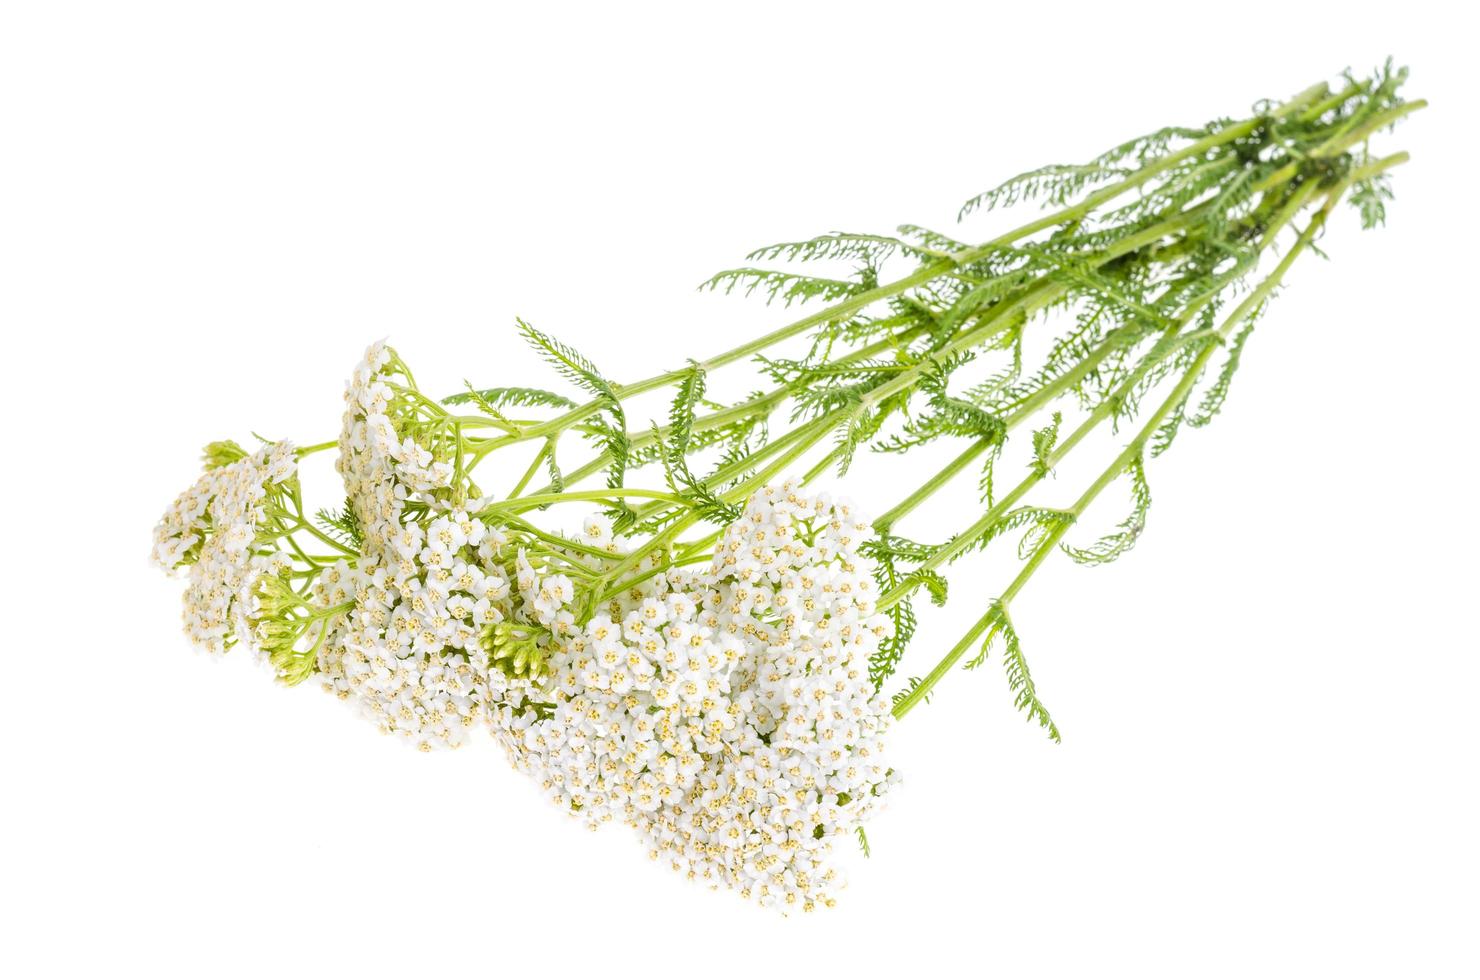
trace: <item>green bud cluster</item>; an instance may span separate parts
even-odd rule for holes
[[[520,624],[507,622],[485,624],[479,635],[479,645],[488,654],[490,666],[498,669],[510,678],[540,680],[545,675],[545,656],[541,641],[544,631]]]
[[[294,591],[287,575],[262,574],[254,584],[251,593],[254,603],[248,619],[256,645],[265,653],[277,676],[287,684],[297,684],[312,675],[317,668],[317,651],[330,625],[325,619],[323,611],[317,609],[302,595]],[[316,623],[318,633],[315,644],[308,650],[299,649],[301,642]]]
[[[250,455],[246,450],[233,440],[224,440],[210,443],[203,449],[202,459],[206,469],[217,469],[239,461]]]

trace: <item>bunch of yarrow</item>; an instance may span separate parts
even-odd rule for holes
[[[1112,561],[1136,544],[1151,500],[1146,470],[1186,426],[1205,426],[1221,409],[1249,337],[1293,262],[1311,251],[1339,201],[1355,203],[1364,228],[1383,223],[1389,170],[1407,157],[1371,153],[1369,140],[1424,104],[1398,96],[1405,72],[1388,67],[1197,127],[1171,127],[1128,141],[1085,163],[1029,171],[967,202],[960,216],[1038,201],[1047,212],[976,245],[914,225],[889,235],[835,233],[764,248],[704,285],[816,310],[730,350],[619,384],[573,348],[521,321],[517,331],[554,367],[563,389],[472,386],[441,400],[425,395],[397,350],[373,343],[347,381],[339,438],[313,445],[212,443],[203,474],[155,527],[153,562],[185,578],[184,629],[197,646],[216,653],[243,646],[289,685],[313,678],[380,728],[422,751],[460,747],[484,729],[558,808],[594,828],[615,821],[633,827],[652,857],[688,876],[785,912],[833,905],[842,880],[833,845],[857,837],[898,780],[885,752],[890,732],[954,668],[1001,658],[1010,701],[1057,741],[1060,733],[1035,687],[1010,610],[1034,572],[1056,551],[1089,565]],[[1018,566],[982,606],[976,623],[919,676],[894,681],[916,628],[919,601],[947,602],[947,568],[1007,536],[1018,540]],[[920,485],[873,519],[840,492],[857,453],[906,454],[953,442]],[[908,537],[909,516],[956,480],[975,480],[974,503],[944,541]],[[1041,484],[1098,430],[1112,433],[1107,459],[1078,494],[1040,502]],[[297,469],[318,452],[334,452],[344,503],[310,511]],[[1081,516],[1113,484],[1127,488],[1130,514],[1098,536],[1081,533]],[[733,364],[748,395],[712,397],[712,375]],[[643,396],[662,398],[658,419],[634,425]],[[1007,479],[1009,447],[1023,450]]]

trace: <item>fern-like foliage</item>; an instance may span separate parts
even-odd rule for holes
[[[892,629],[880,641],[869,661],[869,676],[876,690],[880,689],[887,678],[894,673],[918,625],[911,598],[907,594],[904,599],[888,607],[884,612],[891,622]],[[886,549],[881,553],[875,553],[874,576],[880,595],[888,594],[902,582],[895,563],[895,555]]]
[[[1350,202],[1359,212],[1363,229],[1370,229],[1386,224],[1386,203],[1393,199],[1390,181],[1385,173],[1359,181],[1354,185],[1349,197]]]
[[[905,224],[897,228],[898,234],[914,242],[916,247],[928,253],[944,256],[952,256],[967,250],[969,245],[954,238],[921,226]]]
[[[833,302],[850,297],[862,291],[864,287],[858,282],[809,276],[777,270],[750,268],[740,268],[720,272],[699,287],[712,291],[719,290],[728,294],[739,288],[746,297],[758,291],[765,295],[768,303],[779,301],[788,307],[795,303],[811,301]]]
[[[1254,312],[1229,346],[1223,365],[1213,383],[1205,394],[1195,414],[1188,418],[1188,423],[1197,429],[1208,425],[1221,410],[1227,397],[1231,382],[1240,365],[1243,349],[1255,326],[1255,319],[1264,311],[1262,306],[1258,311]]]
[[[1075,519],[1070,512],[1054,508],[1035,506],[1023,506],[1004,513],[977,533],[962,540],[953,538],[942,548],[951,551],[953,561],[973,552],[984,550],[995,540],[1011,532],[1024,531],[1018,547],[1019,555],[1025,557],[1033,551],[1041,540]]]
[[[588,430],[603,448],[607,456],[607,482],[609,487],[618,488],[624,486],[631,444],[627,429],[625,411],[615,386],[605,378],[590,360],[571,347],[536,329],[521,319],[517,321],[518,330],[528,343],[548,361],[564,379],[592,394],[608,421],[588,423]],[[624,504],[620,503],[611,508],[616,530],[623,530],[630,525],[634,517],[633,512]],[[548,455],[552,486],[559,480],[553,445]]]
[[[670,488],[677,494],[686,498],[701,516],[720,523],[728,523],[740,516],[740,509],[718,497],[705,481],[694,476],[688,462],[697,410],[703,399],[706,388],[706,373],[699,364],[691,362],[691,367],[679,383],[670,411],[669,435],[665,441],[654,426],[653,441],[661,447],[661,458]]]
[[[1188,398],[1184,397],[1174,408],[1167,418],[1154,434],[1149,444],[1149,451],[1152,458],[1159,457],[1171,447],[1186,418],[1186,410]]]
[[[1024,172],[965,202],[958,213],[959,220],[978,210],[989,210],[1036,199],[1047,205],[1062,206],[1075,196],[1089,188],[1129,174],[1152,158],[1163,155],[1175,140],[1196,140],[1208,134],[1213,126],[1197,129],[1166,127],[1113,147],[1085,164],[1051,165]]]
[[[928,409],[908,420],[897,433],[874,444],[875,451],[900,453],[945,436],[982,439],[998,445],[1005,440],[1007,433],[1006,423],[1001,417],[983,408],[973,400],[948,394],[947,387],[950,372],[957,368],[954,362],[937,363],[935,370],[926,372],[919,382],[921,392],[927,396]]]
[[[544,456],[550,491],[556,493],[562,493],[565,488],[565,480],[557,459],[557,442],[552,440],[547,446]]]
[[[533,407],[547,407],[564,410],[577,407],[574,401],[557,393],[538,388],[518,387],[501,387],[478,389],[465,382],[468,390],[443,398],[443,404],[454,405],[471,403],[500,418],[498,410],[510,406]]]
[[[985,455],[980,475],[978,479],[978,488],[980,500],[990,509],[995,505],[995,470],[1003,449],[1004,442],[996,441],[989,446]]]
[[[860,545],[860,552],[866,556],[881,560],[899,560],[912,563],[921,562],[929,558],[938,550],[938,546],[928,544],[908,539],[893,533],[886,528],[878,532],[875,537],[865,541]]]
[[[891,236],[834,232],[804,241],[779,243],[756,249],[746,256],[747,261],[773,261],[779,259],[790,261],[845,260],[877,264],[898,253],[929,260],[946,257],[947,252]]]
[[[1147,514],[1151,504],[1149,485],[1146,478],[1143,458],[1138,455],[1127,466],[1125,471],[1131,482],[1132,509],[1129,515],[1117,525],[1116,530],[1102,537],[1088,547],[1078,548],[1065,544],[1060,547],[1077,563],[1090,565],[1110,563],[1133,548],[1144,529]]]
[[[326,508],[320,509],[315,516],[315,522],[323,532],[343,544],[356,550],[360,550],[363,544],[363,536],[361,526],[350,501],[347,497],[343,506],[337,510]]]
[[[892,695],[892,702],[896,708],[913,695],[923,685],[923,678],[916,676],[911,676],[907,680],[904,688]],[[923,698],[925,703],[929,703],[931,696],[927,691]]]
[[[902,399],[895,397],[884,402],[877,408],[871,408],[860,400],[856,407],[844,418],[835,431],[836,473],[840,477],[846,474],[859,448],[877,435],[892,411],[902,406]]]
[[[1027,662],[1022,650],[1020,640],[1005,605],[995,600],[989,608],[989,625],[977,657],[965,665],[969,670],[984,664],[994,642],[1001,638],[1004,666],[1009,688],[1014,693],[1014,706],[1024,713],[1029,721],[1038,723],[1054,742],[1061,742],[1061,734],[1039,696]]]
[[[1062,413],[1056,411],[1052,415],[1048,424],[1036,430],[1032,436],[1033,456],[1033,464],[1040,476],[1046,476],[1051,472],[1053,464],[1053,453],[1057,443],[1062,420]]]
[[[912,594],[919,588],[925,588],[933,604],[944,605],[948,595],[948,581],[935,570],[923,568],[906,571],[901,568],[901,564],[918,564],[937,552],[939,548],[894,535],[884,530],[860,546],[861,553],[874,561],[874,576],[882,596],[899,590],[901,598],[883,610],[893,624],[892,632],[882,639],[878,649],[870,658],[870,678],[878,689],[895,670],[916,628],[917,620],[913,607]]]

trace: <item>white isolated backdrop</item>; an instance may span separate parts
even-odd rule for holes
[[[64,2],[10,2],[0,13],[0,295],[11,425],[5,492],[7,674],[0,972],[28,976],[759,975],[1256,976],[1476,976],[1477,900],[1474,365],[1480,352],[1470,305],[1474,102],[1465,29],[1448,3],[1391,6],[1124,4],[587,5]],[[1251,345],[1225,414],[1151,467],[1154,509],[1137,551],[1107,569],[1052,561],[1013,609],[1042,693],[1066,735],[1056,747],[1014,712],[998,666],[952,677],[896,731],[896,764],[905,776],[836,910],[786,920],[675,879],[618,827],[592,834],[554,812],[491,744],[427,757],[380,736],[311,685],[282,691],[245,659],[194,655],[178,632],[177,587],[146,567],[149,530],[211,439],[261,432],[309,443],[335,435],[341,384],[366,342],[389,335],[432,391],[530,378],[541,369],[510,332],[516,313],[582,349],[620,381],[714,352],[786,320],[785,311],[692,289],[755,245],[837,229],[886,231],[905,220],[948,228],[961,199],[1031,165],[1081,159],[1146,129],[1229,114],[1391,55],[1414,69],[1410,90],[1434,103],[1380,145],[1411,150],[1385,230],[1364,234],[1344,208],[1321,243],[1334,260],[1303,259]],[[906,671],[923,672],[1003,579],[961,570],[949,609],[929,612]],[[865,465],[846,489],[875,513],[907,491],[919,466]],[[925,536],[956,526],[937,510]]]

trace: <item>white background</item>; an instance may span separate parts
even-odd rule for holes
[[[10,976],[661,975],[842,975],[1475,977],[1477,954],[1475,407],[1473,35],[1439,4],[1041,5],[544,6],[513,15],[490,4],[110,3],[7,3],[0,18],[0,278],[7,393],[3,847],[0,970]],[[1055,747],[1014,713],[998,667],[953,677],[897,731],[901,786],[835,911],[786,920],[676,880],[617,827],[592,835],[553,811],[491,745],[427,757],[382,737],[311,686],[281,691],[247,661],[194,655],[178,632],[177,587],[146,567],[150,528],[210,439],[262,432],[310,443],[336,434],[340,385],[366,342],[388,334],[433,392],[532,378],[536,361],[511,339],[516,313],[576,344],[622,381],[784,322],[785,312],[692,289],[755,245],[836,229],[885,231],[906,220],[949,229],[961,199],[1031,165],[1084,158],[1136,132],[1243,111],[1391,54],[1414,68],[1410,90],[1434,103],[1380,145],[1412,150],[1386,230],[1364,234],[1344,208],[1322,243],[1333,260],[1303,259],[1252,342],[1225,416],[1153,465],[1151,523],[1135,554],[1104,570],[1052,562],[1014,607],[1038,682],[1066,737]],[[909,667],[923,672],[1003,580],[963,568],[952,608],[927,620]],[[847,489],[877,513],[908,489],[908,470],[862,469]],[[958,525],[966,497],[922,537]]]

